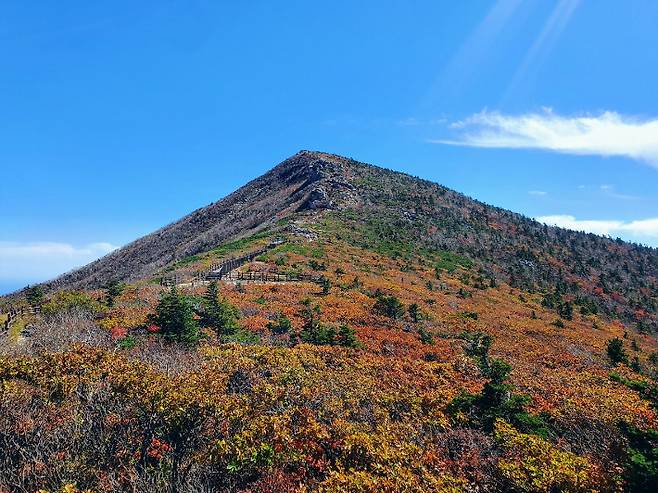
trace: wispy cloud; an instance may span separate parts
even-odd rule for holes
[[[443,118],[425,119],[421,119],[414,117],[410,117],[395,121],[398,126],[424,126],[443,125],[447,123],[449,119],[442,117]]]
[[[596,116],[561,116],[546,108],[543,112],[520,115],[516,116],[484,111],[450,126],[461,134],[455,139],[432,140],[433,143],[489,148],[538,149],[577,155],[621,156],[647,163],[658,168],[658,118],[650,119],[642,119],[626,116],[613,112],[604,112]]]
[[[548,195],[548,192],[539,190],[532,190],[527,192],[529,193],[527,194],[534,196],[544,196]]]
[[[599,188],[602,193],[607,196],[613,198],[623,200],[636,200],[640,199],[640,197],[633,195],[621,193],[617,192],[614,185],[601,185]]]
[[[35,282],[47,280],[72,269],[86,264],[118,248],[118,247],[106,242],[93,243],[82,246],[76,246],[67,243],[51,242],[14,242],[0,241],[0,280],[5,280]]]
[[[550,215],[535,218],[541,222],[550,225],[562,227],[568,229],[593,233],[601,235],[620,236],[630,236],[638,238],[658,238],[658,218],[651,218],[647,219],[630,221],[608,220],[581,220],[571,215]]]

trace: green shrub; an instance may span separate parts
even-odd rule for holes
[[[449,414],[465,422],[465,424],[491,432],[497,420],[502,419],[511,424],[521,431],[545,437],[548,433],[548,427],[543,417],[527,413],[526,408],[532,401],[530,396],[514,393],[514,386],[507,382],[513,367],[508,363],[499,359],[489,359],[488,353],[493,341],[492,335],[478,333],[464,335],[470,344],[466,349],[467,354],[476,357],[483,375],[489,379],[480,393],[475,394],[466,392],[462,392],[450,402],[447,409]]]
[[[412,321],[412,322],[417,323],[422,318],[419,307],[417,303],[411,303],[408,308],[408,312],[409,316]]]
[[[331,287],[331,282],[327,277],[323,276],[322,276],[320,280],[320,285],[322,288],[321,295],[325,295],[329,294]]]
[[[461,335],[467,342],[465,350],[466,354],[476,359],[480,368],[485,370],[489,367],[488,354],[494,338],[489,334],[478,332],[473,333],[465,333]]]
[[[353,348],[357,348],[362,347],[362,344],[358,338],[354,329],[350,327],[346,324],[342,324],[339,329],[336,339],[336,344],[345,347]]]
[[[131,335],[130,335],[123,338],[117,340],[116,343],[117,348],[122,349],[130,349],[134,348],[137,344],[137,341],[135,337]]]
[[[239,328],[232,333],[222,336],[222,341],[229,343],[231,342],[246,345],[253,345],[261,343],[261,339],[259,335],[249,330],[241,328]]]
[[[303,342],[321,345],[333,344],[336,334],[334,329],[325,327],[321,322],[320,318],[321,312],[320,307],[316,304],[312,304],[308,298],[301,301],[302,307],[300,314],[304,322],[298,338]]]
[[[395,295],[386,295],[379,293],[374,306],[375,311],[385,316],[395,319],[397,319],[403,316],[405,311],[404,306],[400,300]]]
[[[628,440],[628,446],[626,449],[626,456],[624,464],[625,472],[625,479],[628,491],[635,493],[650,493],[655,491],[655,488],[658,483],[658,430],[653,429],[641,430],[623,422],[619,424],[622,431],[626,436]]]
[[[531,397],[523,394],[513,393],[514,386],[506,382],[512,369],[511,365],[502,360],[494,359],[490,363],[485,374],[489,379],[479,394],[463,392],[453,399],[448,406],[448,412],[453,415],[461,414],[466,417],[467,424],[476,428],[480,428],[489,433],[493,431],[496,420],[502,419],[513,425],[522,432],[531,433],[545,437],[548,433],[547,425],[542,417],[533,415],[527,412],[526,408],[531,402]]]
[[[434,344],[434,336],[422,327],[421,326],[418,330],[419,337],[422,343],[430,345]]]
[[[355,330],[344,324],[337,330],[333,327],[324,325],[320,319],[321,312],[318,304],[312,304],[308,298],[302,301],[302,307],[300,314],[304,321],[302,328],[299,334],[299,338],[302,342],[319,345],[339,345],[347,347],[356,348],[362,346],[356,335]]]
[[[573,307],[571,303],[567,302],[561,304],[558,308],[558,315],[562,318],[566,320],[572,320],[573,318]]]
[[[285,316],[280,313],[276,320],[268,322],[266,326],[272,333],[277,335],[286,334],[290,332],[292,328],[292,324],[290,320]]]
[[[52,296],[49,301],[42,305],[42,313],[51,315],[59,312],[70,311],[74,309],[82,309],[91,312],[101,312],[104,306],[86,293],[78,291],[59,291]]]

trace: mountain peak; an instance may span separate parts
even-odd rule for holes
[[[419,248],[429,251],[449,251],[476,262],[482,274],[532,292],[548,289],[557,284],[564,286],[582,285],[587,287],[579,296],[599,297],[599,289],[606,294],[605,302],[599,304],[626,321],[634,317],[627,299],[653,306],[652,295],[658,273],[658,257],[654,250],[621,243],[597,236],[551,228],[519,215],[481,203],[434,183],[325,152],[302,150],[228,196],[122,248],[97,261],[52,282],[49,287],[83,288],[97,287],[112,279],[134,281],[152,278],[166,269],[175,269],[180,261],[215,249],[230,241],[250,237],[267,229],[274,234],[286,234],[279,226],[282,219],[306,224],[312,229],[330,214],[334,224],[341,224],[339,238],[351,237],[353,244],[381,251],[394,249],[397,257]],[[652,286],[649,291],[641,291],[640,286]]]
[[[352,160],[328,153],[303,150],[283,161],[268,172],[245,185],[221,200],[195,211],[179,220],[120,249],[86,266],[58,278],[46,285],[53,288],[57,287],[78,288],[97,287],[111,279],[133,281],[147,277],[166,266],[183,258],[214,248],[233,237],[249,234],[272,225],[280,218],[305,211],[338,210],[358,205],[360,199],[349,178]]]

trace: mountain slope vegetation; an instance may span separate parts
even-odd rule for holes
[[[0,337],[0,450],[0,490],[13,491],[314,491],[575,492],[652,491],[658,479],[658,344],[656,337],[658,254],[653,249],[600,237],[548,227],[522,216],[478,202],[433,183],[329,154],[302,151],[230,196],[47,286],[40,314],[24,314],[19,330]],[[256,251],[263,252],[214,283],[203,279],[215,264]],[[161,286],[161,279],[175,279],[173,287]]]

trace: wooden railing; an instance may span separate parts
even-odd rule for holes
[[[247,263],[252,261],[256,258],[272,248],[269,244],[267,247],[261,249],[244,255],[240,257],[230,259],[214,266],[214,270],[211,265],[211,270],[205,273],[204,277],[208,280],[218,279],[222,279],[232,271]]]
[[[3,333],[7,332],[16,319],[18,317],[25,314],[37,314],[41,313],[41,306],[34,306],[28,307],[22,306],[18,308],[10,305],[7,312],[1,313],[6,316],[6,318],[1,328],[0,329]]]
[[[251,261],[273,248],[281,244],[281,241],[275,241],[260,249],[240,256],[211,264],[210,269],[196,274],[194,280],[217,280],[226,279],[229,274],[234,270]],[[176,274],[162,277],[160,284],[163,286],[172,286],[180,283],[182,279],[181,275]]]
[[[221,278],[222,280],[262,282],[292,282],[297,281],[320,282],[322,276],[315,276],[308,274],[285,274],[260,271],[249,271],[247,272],[230,272]]]

